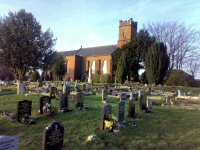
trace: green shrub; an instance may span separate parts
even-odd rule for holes
[[[100,83],[111,83],[112,82],[111,75],[107,74],[103,74],[101,75],[100,76]]]
[[[194,77],[190,75],[182,70],[176,69],[172,70],[168,73],[168,78],[166,82],[167,85],[178,86],[198,86],[198,82],[193,78]]]
[[[33,80],[34,82],[38,80],[39,78],[40,80],[40,75],[38,71],[34,71],[31,75],[32,82]]]
[[[94,83],[100,83],[100,75],[98,74],[92,74],[92,79]]]

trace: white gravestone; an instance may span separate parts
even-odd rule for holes
[[[0,150],[18,150],[19,140],[20,139],[16,136],[0,136]]]
[[[152,102],[148,97],[146,100],[146,107],[150,110],[152,110]]]
[[[182,96],[182,94],[180,90],[178,90],[178,97]]]

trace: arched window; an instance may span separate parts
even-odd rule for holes
[[[107,74],[108,72],[108,62],[109,61],[105,60],[103,62],[103,74]]]
[[[91,67],[92,71],[92,74],[95,74],[95,68],[96,64],[94,59],[92,62],[92,69]]]

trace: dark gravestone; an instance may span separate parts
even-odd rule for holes
[[[66,94],[69,95],[70,95],[71,90],[70,86],[66,86]]]
[[[30,119],[32,108],[32,101],[27,100],[23,100],[18,102],[17,115],[17,121],[20,122],[22,121],[22,118],[26,119]]]
[[[83,108],[84,106],[84,94],[80,92],[77,92],[76,94],[76,98],[77,104],[76,102],[76,107]]]
[[[141,92],[140,101],[140,110],[142,111],[146,111],[147,110],[146,103],[146,96],[144,92],[142,94]]]
[[[51,98],[55,98],[58,92],[57,88],[55,87],[51,87],[50,90],[50,96]]]
[[[126,123],[125,118],[125,102],[124,101],[120,101],[118,104],[118,121],[121,125],[122,124]]]
[[[46,150],[61,150],[63,149],[64,133],[64,128],[59,122],[55,121],[54,121],[47,127],[46,127],[44,135],[43,148],[41,149]]]
[[[86,89],[86,84],[83,84],[83,90],[85,93]]]
[[[101,122],[100,129],[103,130],[105,129],[105,125],[104,121],[106,120],[110,120],[111,118],[110,117],[112,109],[112,106],[111,105],[107,105],[103,107],[102,106],[101,115]]]
[[[60,110],[64,112],[68,112],[73,110],[69,109],[69,95],[65,94],[62,94],[60,97]]]
[[[124,101],[127,100],[127,96],[126,93],[121,93],[120,96],[120,101]]]
[[[51,104],[51,97],[47,96],[42,96],[40,99],[40,114],[43,114],[43,107],[47,104]]]
[[[131,99],[129,101],[129,108],[128,115],[130,118],[134,118],[135,116],[135,101]]]

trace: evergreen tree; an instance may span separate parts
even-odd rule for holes
[[[132,77],[134,81],[139,81],[139,75],[138,73],[139,69],[143,68],[143,67],[140,62],[144,62],[145,56],[147,52],[148,48],[151,44],[155,42],[155,38],[150,36],[147,30],[141,30],[137,33],[136,38],[122,46],[123,47],[119,50],[123,51],[126,58],[127,59],[122,60],[124,56],[122,54],[119,61],[121,61],[118,65],[123,62],[126,64],[126,67],[119,66],[117,67],[117,71],[116,73],[119,81],[124,81],[124,77],[126,80],[126,76],[127,76],[131,79]],[[127,70],[122,71],[123,68]],[[121,75],[125,73],[125,75]],[[120,73],[119,75],[117,74]],[[119,79],[120,78],[122,79]]]
[[[127,53],[123,52],[118,62],[118,65],[116,73],[116,77],[119,82],[122,83],[126,80],[126,76],[128,75],[127,72],[128,72],[127,63],[126,58],[127,60],[126,54]]]
[[[62,80],[62,78],[65,74],[66,70],[64,58],[62,55],[57,55],[59,56],[56,56],[54,65],[53,66],[53,71],[54,75],[57,79],[58,80]]]
[[[169,58],[167,54],[166,47],[162,42],[158,43],[155,43],[151,46],[149,48],[145,58],[145,63],[146,75],[149,82],[151,84],[155,83],[156,84],[160,84],[163,80],[165,76],[169,63]]]

